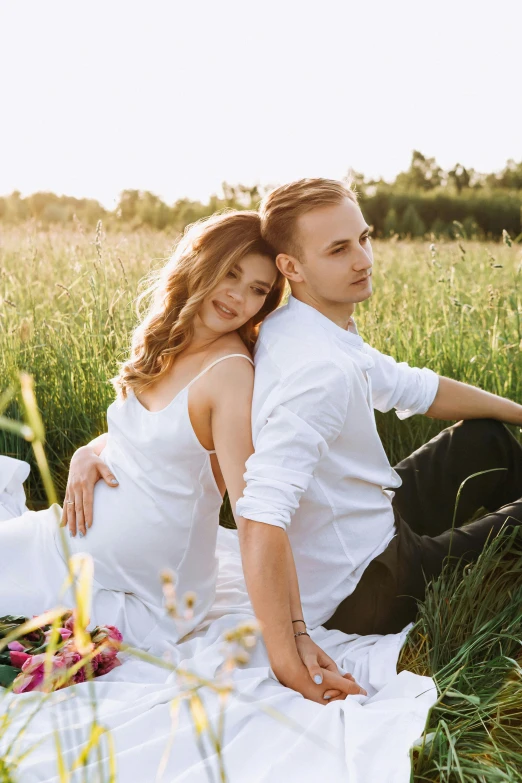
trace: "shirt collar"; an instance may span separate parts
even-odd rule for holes
[[[289,296],[288,305],[289,310],[299,313],[299,315],[315,322],[325,330],[342,342],[362,350],[364,343],[363,339],[358,333],[356,324],[353,318],[350,319],[348,329],[344,329],[336,324],[313,307],[299,300],[292,295]]]

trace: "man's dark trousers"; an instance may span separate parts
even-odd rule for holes
[[[402,480],[402,486],[396,490],[393,504],[397,533],[383,553],[375,558],[366,569],[353,594],[347,597],[324,626],[350,633],[367,634],[396,632],[415,619],[418,600],[424,599],[426,583],[439,575],[448,556],[468,563],[476,560],[486,544],[503,526],[511,528],[522,524],[522,447],[502,423],[488,419],[476,419],[458,423],[445,430],[395,467]],[[468,522],[481,507],[489,512],[472,522]],[[466,480],[456,509],[455,524],[452,531],[457,496],[460,486]]]

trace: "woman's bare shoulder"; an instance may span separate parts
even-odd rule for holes
[[[207,389],[214,403],[218,401],[223,404],[230,398],[234,397],[236,404],[242,399],[250,403],[253,389],[254,377],[254,368],[250,361],[232,358],[226,361],[219,361],[207,374]],[[209,365],[231,354],[239,354],[251,360],[251,354],[238,336],[227,335],[214,343],[212,355],[207,356]]]
[[[224,335],[214,342],[211,350],[208,355],[208,363],[210,364],[218,359],[231,354],[241,354],[251,359],[251,354],[237,333],[233,333]]]

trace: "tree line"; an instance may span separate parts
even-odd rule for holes
[[[499,238],[505,229],[513,237],[520,237],[522,230],[522,163],[510,159],[499,173],[482,174],[457,163],[450,171],[443,170],[433,158],[428,158],[418,151],[413,151],[409,169],[399,173],[393,182],[368,179],[361,173],[351,172],[364,214],[378,237],[421,237],[431,235],[436,237]],[[101,219],[106,229],[119,227],[182,231],[185,226],[201,218],[226,208],[255,209],[263,196],[272,187],[257,185],[251,187],[223,183],[221,195],[211,195],[206,203],[185,198],[168,205],[158,196],[148,191],[127,189],[122,192],[116,210],[108,211],[95,199],[81,199],[42,192],[23,197],[17,191],[0,199],[0,222],[14,224],[33,219],[41,227],[78,222],[83,225],[94,226]]]

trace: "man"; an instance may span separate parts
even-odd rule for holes
[[[341,183],[327,180],[306,180],[275,189],[260,207],[265,235],[278,253],[277,264],[293,288],[289,304],[268,317],[262,327],[255,353],[256,371],[253,406],[253,437],[256,453],[247,461],[246,488],[237,505],[243,566],[253,608],[261,624],[272,669],[284,684],[320,703],[361,691],[349,674],[341,678],[334,663],[307,635],[306,627],[324,625],[352,633],[384,633],[401,629],[415,616],[416,600],[424,595],[425,581],[439,574],[446,555],[477,557],[491,534],[522,519],[522,450],[506,429],[494,419],[522,424],[522,406],[479,390],[394,361],[366,345],[358,335],[352,317],[356,304],[371,296],[372,253],[368,229],[353,193]],[[373,407],[383,411],[396,407],[403,418],[418,412],[440,419],[472,419],[446,431],[392,470],[375,429]],[[102,476],[110,485],[114,478],[100,459],[85,448],[75,467],[90,488]],[[460,484],[473,473],[507,467],[466,482],[455,517],[459,526],[481,506],[493,510],[513,501],[519,501],[450,534],[456,497]]]
[[[236,507],[237,517],[243,517],[242,556],[248,589],[274,669],[285,683],[304,693],[307,685],[295,661],[292,638],[310,672],[322,660],[305,635],[307,627],[322,625],[355,634],[397,632],[415,617],[417,600],[424,597],[426,583],[439,575],[448,555],[473,561],[498,530],[522,523],[522,449],[501,421],[522,425],[522,406],[424,369],[410,368],[364,344],[352,318],[356,304],[371,297],[373,257],[368,229],[353,192],[337,181],[318,179],[298,181],[272,191],[260,205],[264,236],[277,253],[277,265],[289,282],[292,294],[288,304],[268,317],[261,328],[255,354],[255,379],[252,422],[255,452],[247,463],[245,492]],[[415,414],[460,421],[392,469],[375,428],[374,408],[384,412],[396,407],[400,419]],[[300,588],[292,584],[292,567],[285,550],[290,540]],[[489,513],[465,525],[480,507]],[[465,480],[455,515],[455,529],[451,531],[458,491]],[[296,616],[300,590],[304,615]]]

